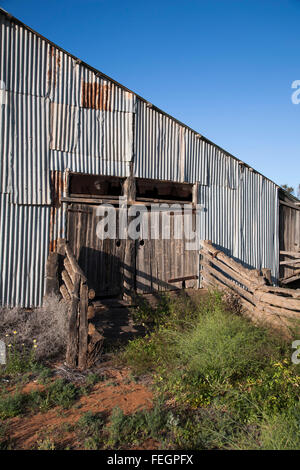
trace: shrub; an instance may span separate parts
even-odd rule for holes
[[[45,450],[47,451],[52,450],[56,450],[55,444],[52,438],[47,438],[43,440],[38,440],[37,443],[37,450]]]
[[[10,443],[10,438],[8,434],[8,428],[6,424],[0,421],[0,451],[3,450],[8,450],[10,447],[11,441]]]
[[[102,413],[97,413],[87,412],[81,416],[77,423],[76,427],[78,430],[79,436],[81,440],[84,440],[84,448],[88,450],[96,450],[100,448],[103,442],[103,429],[105,422],[104,417]]]
[[[45,390],[44,395],[41,406],[46,409],[55,406],[60,406],[63,408],[69,408],[76,400],[79,396],[79,389],[72,383],[67,382],[62,379],[59,379],[54,382]]]
[[[214,293],[209,295],[199,303],[186,306],[184,297],[176,303],[180,306],[175,310],[172,304],[168,309],[168,316],[153,333],[145,337],[130,342],[125,351],[124,357],[136,373],[142,373],[153,369],[160,390],[175,395],[179,402],[189,403],[193,406],[206,405],[219,394],[231,389],[239,381],[250,375],[256,376],[262,369],[267,366],[272,358],[276,359],[280,357],[281,345],[280,341],[273,337],[264,329],[258,328],[242,317],[228,313],[219,293]]]
[[[161,402],[158,402],[152,410],[142,410],[130,415],[125,415],[123,411],[118,407],[114,409],[111,417],[111,421],[110,425],[107,429],[108,433],[108,439],[107,444],[110,448],[123,447],[127,444],[137,444],[147,438],[160,439],[168,429],[168,421],[171,415],[169,411],[163,407]]]
[[[55,357],[64,352],[66,344],[67,322],[67,306],[63,301],[59,301],[55,295],[50,295],[44,299],[43,307],[30,310],[19,308],[2,308],[0,311],[0,338],[5,339],[7,344],[13,342],[16,350],[23,355],[24,349],[29,351],[33,348],[33,339],[36,345],[35,352],[36,359],[43,360]]]
[[[300,421],[299,406],[290,408],[287,411],[274,415],[265,418],[260,427],[260,443],[259,448],[265,450],[300,450]]]

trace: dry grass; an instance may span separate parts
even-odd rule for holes
[[[44,299],[43,306],[32,310],[17,308],[4,308],[0,309],[0,338],[8,338],[8,342],[12,337],[16,348],[23,344],[31,348],[34,338],[38,346],[36,350],[36,359],[41,360],[50,359],[56,357],[64,353],[66,344],[67,320],[67,308],[66,304],[55,296],[51,295]]]

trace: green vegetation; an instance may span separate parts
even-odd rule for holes
[[[164,441],[173,448],[223,449],[232,448],[291,449],[299,447],[300,439],[299,415],[300,409],[299,395],[300,379],[300,367],[291,363],[291,349],[282,340],[264,329],[254,325],[244,318],[229,311],[219,292],[213,292],[199,302],[184,297],[165,300],[165,315],[159,315],[159,321],[152,322],[155,313],[151,315],[153,330],[145,337],[130,342],[123,354],[122,359],[131,366],[134,374],[145,374],[150,369],[154,378],[156,392],[160,399],[174,402],[175,424],[171,429],[165,430]],[[144,322],[149,307],[138,313]]]
[[[115,408],[111,417],[111,423],[107,430],[108,430],[107,446],[114,449],[129,445],[138,444],[148,438],[160,439],[167,430],[168,424],[169,412],[164,411],[162,404],[159,402],[152,410],[142,410],[130,415],[125,415],[121,409]]]
[[[130,342],[124,349],[114,354],[114,361],[130,367],[130,371],[123,384],[134,388],[136,382],[152,383],[155,399],[152,409],[142,409],[130,414],[125,413],[118,407],[110,414],[88,412],[83,414],[77,423],[65,423],[59,428],[42,432],[35,447],[41,450],[62,449],[66,444],[60,440],[63,433],[71,433],[71,446],[92,450],[105,449],[127,449],[142,445],[148,440],[150,446],[157,444],[160,449],[300,449],[300,366],[291,363],[291,341],[287,343],[266,329],[256,326],[241,316],[236,300],[224,297],[218,292],[211,292],[206,297],[202,295],[191,298],[184,294],[174,297],[163,295],[155,308],[138,299],[138,308],[133,309],[135,321],[146,328],[147,334]],[[9,437],[9,421],[12,417],[46,411],[59,405],[59,413],[71,407],[80,410],[81,404],[78,400],[82,395],[88,395],[99,381],[110,387],[119,385],[113,377],[92,372],[77,384],[53,377],[53,371],[35,360],[35,347],[24,354],[19,348],[10,347],[8,364],[0,369],[0,449],[12,448],[13,444]],[[22,384],[34,380],[43,386],[27,393],[22,392]]]
[[[0,420],[0,450],[9,450],[10,446],[10,440],[8,436],[8,431],[7,426],[4,422],[3,424]]]
[[[17,391],[13,394],[2,393],[0,396],[0,419],[6,419],[25,414],[31,411],[46,411],[51,408],[56,406],[60,406],[63,408],[70,408],[80,395],[80,390],[72,383],[68,383],[61,379],[58,379],[50,384],[50,385],[43,390],[36,390],[29,393],[21,393]]]
[[[101,448],[103,444],[104,440],[103,430],[105,422],[105,420],[102,413],[97,413],[87,412],[81,416],[77,423],[78,435],[81,441],[84,440],[84,448],[87,450],[96,450]]]
[[[39,440],[37,443],[37,450],[45,450],[47,451],[52,450],[56,450],[55,443],[52,438],[47,438],[43,440]]]

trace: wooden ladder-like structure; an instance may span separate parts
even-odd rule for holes
[[[69,246],[64,240],[60,240],[57,253],[50,253],[47,263],[47,272],[46,295],[52,292],[61,294],[68,307],[68,335],[66,353],[66,362],[69,367],[83,370],[93,365],[102,348],[104,338],[102,334],[97,330],[92,322],[95,312],[91,302],[95,297],[95,293],[93,289],[89,289],[86,277],[76,260]]]

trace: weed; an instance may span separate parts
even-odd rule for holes
[[[45,384],[49,383],[53,374],[51,369],[46,367],[43,368],[39,370],[37,379],[38,383],[42,384],[46,385]]]
[[[28,404],[28,395],[19,393],[14,394],[0,397],[0,419],[5,419],[17,416],[23,414],[24,411]]]
[[[6,424],[0,421],[0,450],[9,450],[11,442],[8,434],[8,428]]]
[[[158,438],[164,433],[167,428],[169,415],[167,410],[163,409],[162,404],[158,403],[152,410],[146,410],[138,411],[131,415],[125,415],[121,409],[117,407],[112,412],[110,425],[107,429],[108,433],[107,445],[109,448],[122,447],[127,444],[137,444],[149,437]]]
[[[103,381],[103,376],[98,375],[100,374],[93,373],[91,373],[87,376],[86,381],[87,386],[91,387],[95,385],[97,383],[101,381]]]
[[[55,406],[60,406],[63,408],[70,408],[72,404],[73,404],[80,394],[79,389],[72,383],[67,382],[62,379],[59,379],[54,382],[46,389],[45,393],[44,400],[42,400],[42,407],[45,407],[45,409]]]
[[[54,441],[50,438],[45,438],[47,439],[37,441],[37,450],[45,450],[49,451],[50,450],[54,450],[56,449]]]
[[[96,450],[100,448],[102,444],[103,440],[103,435],[102,433],[104,425],[104,418],[102,413],[97,413],[87,412],[81,416],[77,423],[76,428],[78,429],[78,433],[81,440],[85,439],[84,440],[84,448],[88,450]]]

